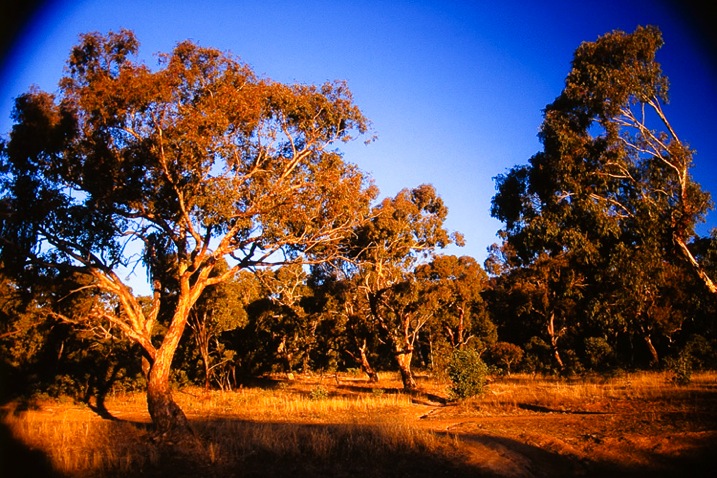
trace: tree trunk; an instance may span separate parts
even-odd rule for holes
[[[170,378],[171,362],[173,354],[161,353],[161,349],[150,370],[147,388],[147,402],[150,415],[157,432],[162,435],[184,434],[190,430],[187,418],[182,410],[173,400],[170,385]]]
[[[651,355],[651,361],[650,365],[654,367],[659,364],[659,355],[651,340],[650,334],[647,334],[643,337],[646,344]]]
[[[213,369],[209,366],[209,362],[208,361],[209,356],[210,355],[202,353],[203,357],[205,373],[205,390],[209,391],[211,387],[211,383],[212,373]]]
[[[369,362],[367,352],[366,354],[367,346],[365,339],[361,348],[360,346],[360,365],[363,371],[367,374],[369,378],[369,382],[374,383],[378,383],[379,379],[377,372],[373,369]]]
[[[555,315],[556,314],[552,313],[549,320],[547,330],[550,338],[552,351],[557,363],[561,370],[565,367],[559,352],[558,341],[564,329],[562,329],[556,333],[555,328]]]
[[[683,239],[675,237],[675,241],[683,255],[692,268],[706,287],[713,295],[717,296],[717,284],[708,276],[706,272],[696,260]]]
[[[458,349],[463,350],[465,342],[464,339],[464,330],[465,310],[463,307],[459,307],[459,319],[457,333],[457,341]]]
[[[207,324],[209,320],[208,314],[205,312],[200,316],[198,312],[193,312],[190,317],[189,324],[196,345],[198,349],[204,365],[205,377],[205,389],[209,390],[211,385],[212,371],[210,348],[210,333]]]
[[[397,350],[395,353],[404,389],[404,390],[411,391],[418,389],[417,384],[411,370],[412,350],[408,349],[404,349],[402,350]]]
[[[354,354],[348,347],[344,349],[347,354],[360,366],[362,371],[368,375],[369,381],[375,383],[379,381],[378,375],[372,367],[368,359],[367,350],[367,344],[365,338],[361,346],[357,346],[358,351],[359,351],[358,355]]]
[[[418,388],[414,377],[413,376],[411,369],[412,352],[403,352],[396,355],[404,390],[411,391],[415,390]]]
[[[188,421],[183,411],[173,400],[170,385],[170,375],[173,358],[188,321],[189,312],[193,303],[188,294],[179,298],[174,315],[160,347],[156,351],[149,373],[147,389],[147,396],[148,410],[157,433],[163,436],[181,437],[189,435],[191,431]]]

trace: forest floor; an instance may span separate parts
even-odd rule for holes
[[[717,468],[717,374],[698,374],[688,386],[673,385],[666,374],[625,374],[611,379],[571,380],[537,378],[524,375],[493,380],[481,396],[458,402],[448,401],[447,383],[429,378],[419,379],[420,393],[404,394],[395,376],[384,376],[377,385],[355,376],[298,376],[292,380],[277,376],[231,392],[209,392],[199,389],[182,389],[174,394],[199,438],[194,446],[166,443],[153,435],[142,394],[125,394],[107,397],[102,410],[69,401],[41,401],[28,407],[16,402],[3,406],[0,477],[33,476],[29,471],[51,476],[351,476],[373,477],[416,476],[555,477],[568,476],[673,477],[713,477]]]

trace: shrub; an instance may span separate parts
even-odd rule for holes
[[[482,393],[486,382],[486,377],[488,373],[488,368],[485,363],[481,360],[480,355],[473,349],[455,350],[448,365],[447,372],[451,381],[450,392],[454,399],[465,399]]]
[[[541,373],[548,374],[553,372],[551,353],[551,347],[539,337],[535,336],[530,338],[524,347],[524,355],[521,368],[526,372],[531,373]]]
[[[667,364],[673,375],[670,380],[676,385],[685,386],[690,384],[692,380],[692,362],[690,357],[684,353],[680,353],[676,359],[668,359]]]
[[[329,392],[324,386],[318,385],[312,389],[309,395],[310,400],[314,400],[314,401],[327,399],[329,396]]]
[[[693,335],[683,349],[681,355],[683,354],[688,357],[693,368],[697,370],[714,369],[717,365],[717,352],[710,341],[699,335]]]

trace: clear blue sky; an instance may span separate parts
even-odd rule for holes
[[[542,120],[542,109],[560,93],[574,51],[582,41],[591,41],[615,28],[631,32],[639,25],[655,24],[662,29],[666,44],[657,57],[671,81],[671,103],[666,110],[679,135],[697,151],[693,172],[697,180],[717,198],[717,138],[713,126],[717,117],[716,64],[710,49],[678,2],[620,0],[544,1],[365,1],[317,0],[293,1],[191,1],[88,0],[50,2],[38,10],[5,58],[0,85],[0,133],[9,131],[12,99],[33,85],[54,92],[69,52],[81,33],[129,28],[135,32],[141,44],[141,54],[148,65],[156,65],[155,53],[170,51],[177,42],[187,39],[231,52],[253,67],[258,74],[283,82],[317,83],[337,79],[347,80],[356,102],[372,121],[379,140],[367,146],[360,142],[344,147],[345,158],[372,175],[384,198],[404,188],[432,182],[449,207],[448,228],[465,233],[467,246],[449,252],[472,255],[482,262],[501,225],[488,214],[496,176],[516,164],[523,164],[541,148],[536,135]],[[708,224],[699,228],[702,235],[717,225],[717,213],[710,213]]]

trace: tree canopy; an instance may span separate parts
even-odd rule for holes
[[[257,77],[249,67],[228,54],[182,41],[171,53],[162,55],[156,71],[133,60],[139,43],[130,31],[106,34],[86,34],[71,52],[57,97],[36,89],[17,98],[12,132],[2,151],[4,204],[2,258],[6,267],[13,267],[17,275],[74,271],[92,277],[92,286],[114,296],[121,312],[102,314],[139,345],[151,364],[149,409],[160,429],[172,426],[168,381],[170,364],[192,308],[206,287],[226,281],[240,270],[294,261],[315,262],[337,255],[339,241],[364,220],[375,191],[356,166],[344,162],[335,146],[367,131],[367,120],[354,104],[346,84],[338,82],[321,85],[286,85]],[[134,270],[144,265],[155,293],[150,308],[144,309],[120,270]],[[167,332],[157,340],[153,336],[158,318],[167,317]],[[224,259],[231,265],[222,274],[212,274]]]
[[[530,281],[522,285],[541,289],[541,306],[530,308],[548,318],[548,333],[556,359],[563,366],[556,347],[560,335],[553,322],[560,315],[579,321],[576,312],[565,313],[565,304],[583,303],[582,310],[588,311],[588,322],[629,315],[627,327],[643,337],[657,359],[651,339],[652,330],[679,331],[679,315],[671,314],[673,324],[668,326],[656,308],[676,310],[665,303],[676,298],[668,293],[669,283],[691,270],[711,294],[717,293],[713,281],[694,256],[695,225],[703,220],[711,205],[710,197],[690,176],[693,152],[681,141],[669,122],[663,107],[668,98],[668,83],[655,56],[663,43],[660,31],[654,27],[639,27],[633,33],[611,32],[592,42],[585,42],[576,50],[563,92],[545,110],[540,134],[543,150],[531,157],[528,165],[518,166],[497,178],[497,192],[492,201],[492,214],[506,225],[500,233],[505,242],[493,252],[490,268],[503,273],[527,269],[529,277],[542,269],[549,272],[544,281]],[[513,277],[522,281],[527,273],[518,271]]]
[[[659,236],[663,248],[677,251],[685,257],[711,291],[717,293],[713,283],[693,257],[688,244],[695,236],[694,225],[703,220],[711,205],[710,198],[691,177],[692,151],[678,137],[668,120],[662,106],[668,100],[668,82],[656,60],[656,53],[663,43],[660,31],[653,27],[640,27],[632,34],[616,31],[605,35],[594,42],[585,42],[577,48],[563,93],[546,108],[540,134],[544,149],[530,159],[529,165],[516,167],[507,174],[497,177],[497,193],[493,199],[492,214],[507,224],[504,232],[521,262],[532,260],[541,250],[560,251],[565,246],[582,252],[586,258],[609,255],[611,246],[619,242],[636,244]]]

